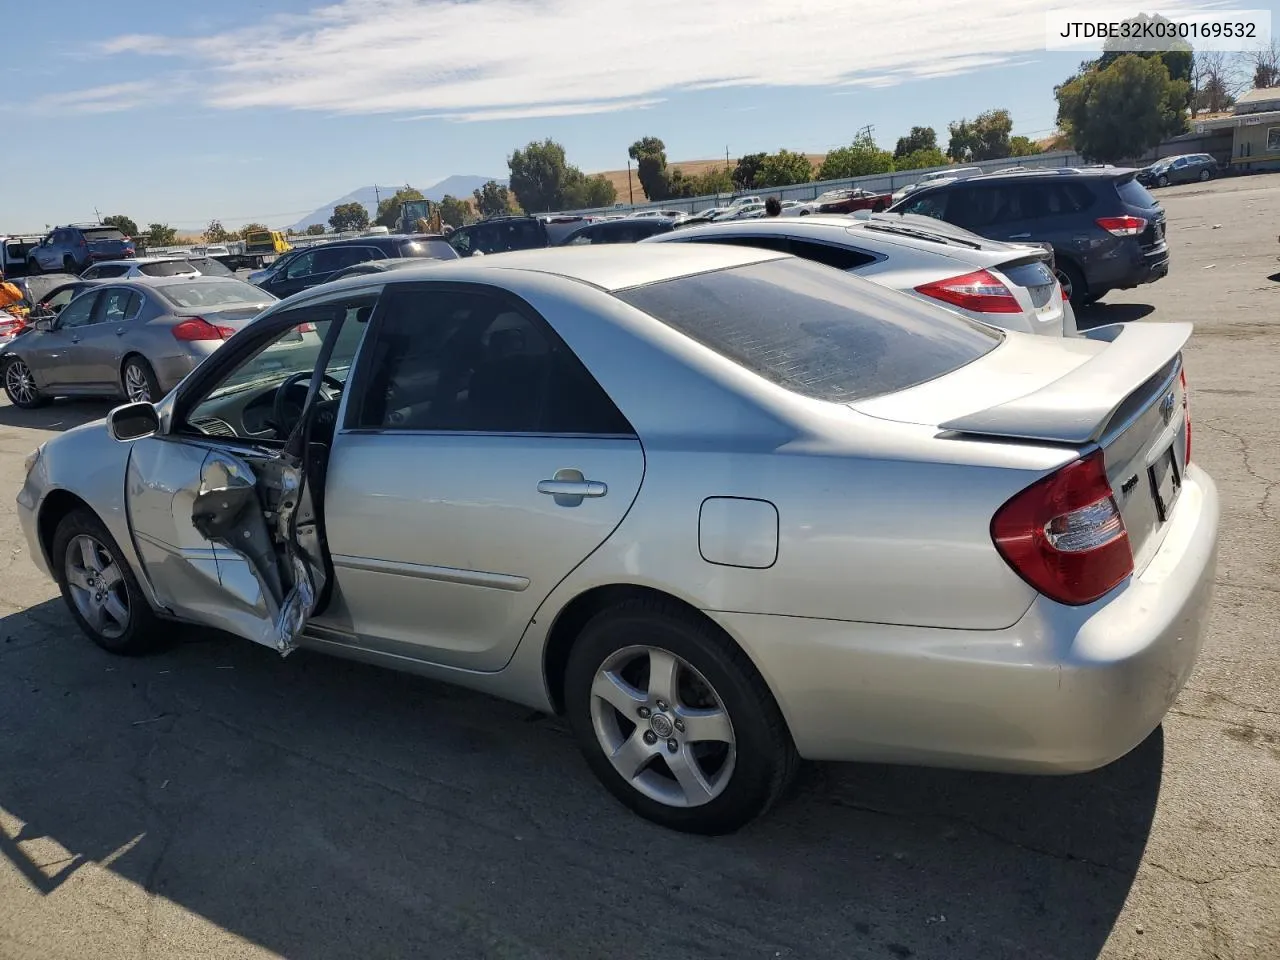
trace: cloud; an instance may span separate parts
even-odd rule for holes
[[[276,15],[232,31],[198,38],[127,34],[98,43],[96,50],[108,56],[179,58],[187,71],[200,69],[200,99],[219,109],[292,109],[344,114],[387,114],[468,122],[606,112],[647,107],[682,90],[759,86],[796,87],[884,86],[921,78],[952,76],[1000,65],[1045,47],[1045,12],[1062,3],[1042,0],[989,0],[976,8],[970,0],[916,0],[905,19],[900,4],[853,4],[845,0],[803,0],[789,5],[755,0],[653,0],[625,6],[593,0],[339,0],[301,15]],[[57,95],[66,108],[101,110],[108,100],[97,89]],[[1165,12],[1192,7],[1194,0],[1166,0]]]

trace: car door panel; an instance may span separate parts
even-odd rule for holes
[[[97,291],[93,290],[73,299],[59,314],[52,330],[40,333],[39,339],[22,344],[22,352],[27,355],[29,365],[42,389],[79,389],[83,387],[79,374],[81,359],[80,346],[97,302]]]
[[[326,477],[325,523],[342,617],[364,645],[404,656],[474,670],[496,670],[505,665],[539,605],[557,584],[609,537],[633,504],[644,474],[644,457],[639,441],[633,438],[346,432],[336,438]],[[549,493],[549,482],[566,478],[600,483],[599,496],[565,497]]]
[[[91,323],[80,329],[80,340],[75,349],[75,358],[72,365],[72,374],[77,382],[87,387],[105,390],[115,390],[118,386],[118,373],[123,353],[122,338],[128,327],[129,310],[141,299],[135,291],[119,287],[105,287],[100,290]]]

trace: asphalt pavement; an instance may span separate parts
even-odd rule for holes
[[[793,795],[764,820],[729,838],[699,839],[667,832],[630,816],[595,784],[561,721],[439,684],[300,651],[285,661],[250,643],[188,633],[168,651],[142,660],[109,657],[79,635],[51,584],[34,571],[12,512],[24,456],[44,438],[104,413],[107,405],[63,402],[31,413],[0,404],[0,536],[0,958],[176,958],[626,958],[1045,960],[1116,958],[1259,960],[1280,957],[1280,392],[1279,175],[1160,190],[1169,217],[1172,275],[1155,285],[1109,296],[1081,322],[1193,320],[1198,328],[1187,351],[1195,458],[1218,480],[1225,509],[1215,611],[1202,659],[1166,724],[1133,753],[1100,772],[1065,778],[1029,778],[863,765],[809,765]]]

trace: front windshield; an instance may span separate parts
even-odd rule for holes
[[[161,290],[164,297],[182,308],[233,307],[261,304],[271,298],[257,286],[233,279],[197,280],[163,286]],[[191,269],[184,261],[183,265],[187,270]]]

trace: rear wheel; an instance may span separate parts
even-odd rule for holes
[[[1208,169],[1200,171],[1199,178],[1201,182],[1205,182],[1211,179],[1212,174]]]
[[[791,781],[799,762],[795,748],[772,694],[743,652],[711,625],[667,602],[640,599],[625,602],[592,618],[579,637],[567,662],[565,690],[568,720],[592,770],[611,793],[633,811],[660,825],[690,833],[723,834],[735,831],[773,806]]]
[[[161,627],[117,544],[103,524],[91,511],[82,508],[71,511],[59,523],[54,534],[50,555],[52,569],[71,614],[83,632],[95,643],[109,652],[125,655],[138,655],[154,649],[162,638]]]
[[[73,258],[69,256],[65,256],[63,262],[64,272],[75,275],[80,272]]]
[[[148,362],[140,356],[133,356],[126,361],[122,370],[122,382],[123,392],[130,402],[154,402],[160,399],[162,395],[156,375]]]
[[[12,357],[4,367],[4,386],[7,397],[14,406],[24,409],[31,409],[44,405],[49,400],[37,388],[34,376],[28,365],[20,358]]]
[[[39,275],[42,271],[39,263],[36,259],[32,258],[27,261],[27,271],[28,275]]]
[[[1169,186],[1170,181],[1168,176],[1163,174],[1158,177],[1157,182],[1157,186],[1161,187],[1165,187]]]
[[[1092,302],[1083,276],[1079,269],[1072,263],[1059,260],[1055,268],[1055,274],[1061,286],[1064,298],[1069,300],[1074,308],[1078,308]]]

